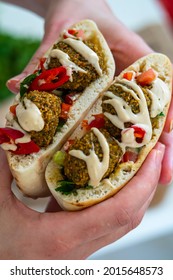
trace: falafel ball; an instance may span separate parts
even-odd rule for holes
[[[124,91],[120,84],[116,84],[115,82],[109,89],[113,94],[120,97],[127,102],[127,103],[131,108],[132,112],[135,114],[139,113],[140,110],[139,103],[131,94],[130,92],[126,91]],[[117,139],[119,141],[121,141],[121,129],[117,127],[105,116],[104,115],[105,123],[105,127],[111,135]],[[103,113],[106,112],[107,112],[113,115],[117,115],[117,114],[114,108],[111,104],[104,103],[103,101],[107,100],[110,98],[106,96],[103,96],[102,101],[102,105]],[[142,88],[143,91],[147,102],[148,107],[152,106],[151,105],[151,100],[149,97],[149,95],[145,88]],[[125,128],[127,128],[131,126],[133,124],[129,122],[127,122],[123,125],[125,125]],[[122,85],[127,87],[127,89],[128,89],[127,85],[126,85],[122,83]],[[130,88],[128,88],[132,90],[134,89]]]
[[[36,90],[32,91],[23,96],[30,100],[37,106],[41,113],[44,121],[45,123],[44,128],[40,131],[39,132],[33,131],[30,132],[31,136],[31,139],[40,147],[46,147],[51,143],[56,132],[57,127],[59,122],[59,116],[61,112],[61,102],[60,98],[53,94],[46,92],[42,92]]]
[[[81,68],[86,71],[86,73],[80,72],[81,71],[77,72],[74,71],[72,75],[73,79],[72,81],[68,81],[61,86],[62,89],[67,89],[73,91],[78,91],[78,92],[82,91],[87,87],[95,80],[99,77],[98,73],[95,69],[82,55],[77,52],[70,46],[64,42],[62,41],[61,41],[54,45],[53,49],[58,49],[64,52],[69,55],[71,61]],[[102,56],[102,54],[98,47],[90,42],[90,44],[88,41],[87,45],[96,52],[99,57],[99,61],[101,69],[104,62]],[[48,66],[48,68],[53,68],[61,66],[61,65],[58,59],[56,58],[51,57]]]
[[[64,173],[67,177],[68,179],[73,181],[76,185],[78,188],[86,186],[88,183],[90,178],[87,169],[87,167],[86,162],[73,156],[68,153],[66,156],[64,163]],[[80,139],[75,140],[75,143],[70,147],[70,151],[74,149],[83,151],[84,154],[88,155],[90,154],[90,150],[94,147],[95,152],[97,155],[100,161],[102,161],[103,157],[103,152],[97,137],[92,130],[87,133]],[[115,140],[105,129],[100,129],[101,133],[102,132],[106,139],[109,145],[110,153],[109,167],[107,171],[104,175],[103,178],[107,177],[111,173],[112,173],[115,167],[120,160],[120,159],[122,155],[122,151],[120,147]]]

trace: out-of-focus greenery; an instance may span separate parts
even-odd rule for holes
[[[10,35],[4,34],[0,34],[0,102],[6,98],[12,96],[12,93],[10,93],[6,86],[6,81],[10,78],[20,73],[24,68],[27,64],[38,47],[40,43],[40,41],[39,40],[13,37]]]

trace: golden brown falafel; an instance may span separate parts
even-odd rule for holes
[[[81,68],[86,71],[86,73],[80,72],[81,71],[77,72],[74,71],[72,76],[74,80],[70,81],[67,81],[67,82],[63,84],[61,88],[70,90],[74,91],[82,91],[92,83],[90,82],[92,82],[97,79],[99,75],[98,74],[95,69],[82,55],[77,52],[70,46],[64,42],[62,40],[55,45],[54,44],[54,49],[58,49],[64,52],[70,56],[71,61]],[[90,42],[85,43],[92,49],[96,52],[99,57],[99,62],[102,69],[103,69],[103,65],[104,63],[101,52],[99,50],[96,45]],[[61,65],[58,59],[51,57],[48,66],[48,68],[53,68],[61,66]]]
[[[86,162],[73,156],[68,153],[66,156],[64,163],[64,172],[68,179],[73,181],[77,186],[77,187],[86,186],[88,183],[90,178],[87,169]],[[103,157],[103,152],[97,137],[92,130],[87,133],[80,139],[77,139],[70,149],[71,150],[76,149],[74,150],[79,150],[83,151],[84,154],[89,155],[90,151],[93,147],[94,146],[95,153],[96,153],[100,161],[102,161]],[[104,175],[103,178],[107,177],[114,169],[118,162],[119,162],[122,155],[122,151],[120,147],[119,147],[117,143],[105,129],[100,129],[100,130],[106,138],[109,145],[110,152],[109,159],[109,167],[107,171]]]
[[[51,143],[56,132],[57,127],[59,122],[59,116],[61,112],[61,102],[60,98],[53,94],[46,92],[42,92],[36,90],[32,91],[23,96],[26,97],[33,102],[39,109],[42,115],[43,119],[45,123],[44,128],[40,131],[39,132],[33,131],[30,132],[31,136],[31,138],[38,146],[42,147],[46,147]]]

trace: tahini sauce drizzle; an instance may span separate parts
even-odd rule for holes
[[[77,40],[70,38],[68,38],[63,40],[65,43],[69,45],[80,54],[92,65],[100,76],[102,75],[102,69],[100,67],[99,62],[99,58],[97,54],[85,44],[84,45],[83,41]]]
[[[52,49],[50,53],[50,57],[55,58],[57,58],[61,64],[65,67],[66,67],[67,71],[67,75],[70,77],[70,81],[72,81],[72,71],[86,73],[88,72],[83,69],[79,67],[74,63],[71,60],[70,62],[70,58],[69,55],[58,49]]]
[[[38,107],[30,100],[25,97],[23,100],[23,102],[20,102],[18,106],[16,108],[16,115],[18,119],[18,121],[21,127],[26,131],[41,131],[44,127],[44,121],[40,111]]]
[[[9,111],[6,115],[7,124],[6,127],[14,128],[15,129],[20,131],[24,134],[23,137],[19,138],[14,141],[11,140],[11,143],[5,143],[1,144],[1,146],[4,150],[8,150],[15,151],[17,148],[17,143],[27,143],[31,141],[31,136],[24,130],[21,127],[18,123],[14,118],[14,115],[10,112]],[[14,104],[18,105],[20,101],[20,94],[17,94],[14,100]]]
[[[103,152],[103,158],[101,162],[100,161],[94,150],[94,146],[90,151],[90,153],[88,156],[84,154],[81,150],[72,150],[68,153],[71,155],[77,158],[81,159],[85,161],[87,166],[89,177],[90,177],[89,184],[90,185],[94,187],[98,186],[102,178],[106,172],[109,166],[109,146],[106,139],[102,133],[96,128],[92,128],[92,130],[97,137]]]
[[[148,92],[150,97],[152,101],[151,105],[150,114],[153,119],[155,117],[162,112],[164,108],[168,103],[170,98],[169,89],[167,85],[161,79],[157,78],[153,83],[152,85],[152,89],[147,89],[147,93]]]
[[[111,104],[117,113],[117,116],[107,112],[103,113],[115,126],[123,130],[122,133],[122,141],[121,146],[125,148],[126,146],[135,148],[140,147],[146,144],[151,140],[152,134],[152,126],[146,101],[144,94],[142,90],[138,85],[131,81],[125,79],[119,80],[117,78],[117,84],[121,87],[123,91],[130,93],[138,102],[140,111],[136,114],[133,113],[130,106],[126,102],[126,101],[109,91],[104,94],[106,96],[110,98],[110,99],[103,101],[104,103]],[[125,122],[130,122],[139,127],[143,128],[146,132],[143,139],[142,143],[136,142],[134,135],[134,128],[125,128]],[[121,84],[121,83],[125,84],[133,89],[132,90]]]

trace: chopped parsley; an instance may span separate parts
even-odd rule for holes
[[[166,115],[162,112],[159,114],[158,115],[159,117],[164,116]]]
[[[59,118],[59,122],[57,127],[56,132],[60,132],[62,128],[66,122],[66,120],[60,119]]]
[[[55,189],[56,191],[61,193],[65,195],[68,195],[72,193],[75,195],[77,195],[77,190],[76,192],[75,184],[73,182],[69,181],[61,180],[63,181],[58,182],[58,187]]]
[[[63,180],[59,182],[58,183],[58,187],[54,190],[56,191],[62,193],[60,194],[68,195],[74,193],[72,194],[77,195],[77,190],[74,183],[70,181]],[[83,188],[84,189],[92,189],[93,187],[94,186],[88,185]]]

